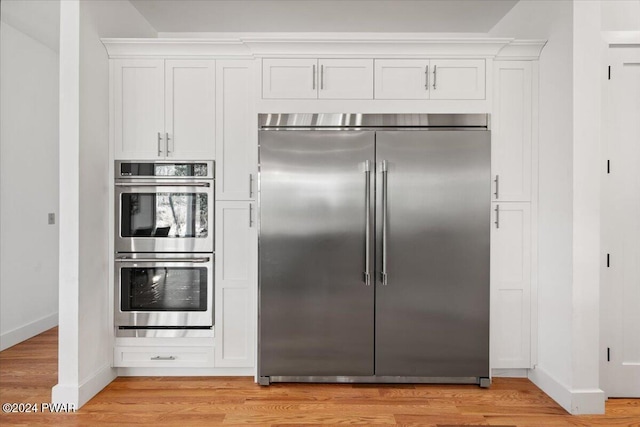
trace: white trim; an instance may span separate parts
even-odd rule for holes
[[[73,404],[77,410],[86,403],[105,387],[114,380],[117,376],[116,370],[105,364],[102,368],[88,378],[81,384],[77,385],[73,384],[58,384],[53,387],[52,392],[52,403]]]
[[[439,37],[423,34],[384,33],[379,34],[365,33],[303,33],[294,35],[261,33],[253,33],[240,35],[219,33],[213,38],[102,38],[110,58],[241,58],[264,57],[288,57],[373,58],[492,58],[498,56],[502,59],[537,59],[546,40],[516,40],[511,38],[459,37],[461,38]]]
[[[497,377],[502,378],[528,378],[528,369],[502,369],[496,368],[492,370],[492,377],[495,378]]]
[[[58,325],[58,312],[54,313],[36,320],[4,333],[0,335],[0,351],[4,350],[33,337]]]
[[[605,396],[603,391],[599,389],[572,389],[559,381],[539,366],[534,369],[530,370],[528,378],[538,387],[572,415],[597,414],[605,414]]]
[[[211,377],[238,376],[255,377],[255,368],[181,368],[177,367],[159,368],[143,368],[139,367],[129,368],[121,367],[117,369],[117,375],[125,377],[129,376],[205,376]]]
[[[610,46],[621,45],[640,45],[640,31],[606,31],[602,33],[602,37],[605,42]]]

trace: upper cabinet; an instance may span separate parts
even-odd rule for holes
[[[263,59],[263,98],[268,99],[373,99],[373,59]]]
[[[486,98],[485,89],[485,61],[482,59],[431,60],[409,59],[405,60],[395,59],[375,59],[375,99],[404,100],[480,100]]]
[[[151,160],[169,158],[176,159],[213,159],[215,154],[215,60],[163,60],[128,59],[113,61],[113,98],[115,159]]]
[[[532,111],[533,95],[532,66],[531,61],[495,61],[494,66],[494,113],[492,117],[492,155],[493,193],[492,197],[494,201],[531,201],[532,161]]]
[[[254,106],[254,101],[257,96],[254,82],[257,77],[255,60],[231,60],[216,60],[217,95],[216,100],[217,105],[216,184],[216,200],[250,200],[255,199],[257,193],[258,133],[257,113]]]
[[[424,59],[263,59],[263,99],[342,99],[365,100],[369,99],[406,100],[484,100],[486,96],[486,76],[484,59],[429,60]]]

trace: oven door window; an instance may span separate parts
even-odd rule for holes
[[[122,193],[121,224],[120,232],[122,237],[184,238],[205,238],[208,234],[208,198],[206,193],[169,193]]]
[[[120,269],[121,291],[121,311],[207,311],[207,269],[194,267],[155,267],[137,268],[124,268]]]

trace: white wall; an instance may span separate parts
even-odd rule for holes
[[[18,2],[1,1],[0,66],[1,121],[0,152],[0,351],[57,325],[58,321],[58,225],[48,225],[47,213],[58,213],[58,53],[42,41],[38,34],[28,34],[4,21],[10,19],[22,28],[32,28],[36,26],[29,17],[14,8]],[[56,7],[48,19],[57,25]],[[56,4],[48,1],[48,6]]]
[[[640,0],[607,0],[601,2],[601,25],[603,31],[640,31]]]
[[[127,0],[84,1],[68,0],[61,11],[73,21],[70,26],[77,25],[75,39],[70,35],[66,42],[70,46],[71,63],[76,58],[78,65],[75,81],[68,82],[70,87],[60,88],[73,97],[67,116],[61,116],[61,122],[66,119],[67,131],[78,133],[64,140],[60,150],[72,154],[68,166],[75,169],[75,174],[61,175],[61,198],[70,198],[77,207],[76,222],[61,224],[61,246],[65,244],[68,250],[61,251],[61,267],[77,274],[67,274],[64,281],[61,275],[60,292],[76,297],[71,302],[60,300],[60,341],[59,382],[53,392],[54,401],[82,405],[114,378],[115,374],[110,367],[112,350],[111,343],[111,329],[108,313],[114,302],[109,292],[109,212],[108,208],[109,170],[112,166],[109,162],[109,70],[107,52],[100,41],[100,37],[155,37],[157,33]],[[62,321],[63,316],[70,319],[68,323]],[[78,47],[77,53],[73,53],[74,46]],[[61,52],[65,48],[61,42]],[[75,105],[78,111],[71,109]]]

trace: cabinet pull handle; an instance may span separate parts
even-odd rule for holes
[[[496,174],[496,177],[494,181],[495,183],[495,189],[494,196],[495,194],[495,199],[499,199],[499,176],[500,175]]]
[[[429,68],[428,64],[425,68],[425,90],[428,90],[429,88]]]
[[[171,361],[176,360],[176,357],[174,356],[153,356],[155,357],[151,357],[150,360],[159,361]]]
[[[253,207],[252,203],[249,203],[249,227],[252,228],[253,226]]]
[[[383,160],[381,169],[382,177],[382,265],[381,278],[382,284],[386,286],[388,284],[387,265],[387,223],[388,187],[387,183],[388,181],[388,164],[386,160]]]
[[[249,198],[252,198],[253,196],[253,175],[251,174],[249,174]]]
[[[162,144],[161,146],[162,137],[160,132],[157,133],[158,152],[158,156],[162,156]]]
[[[174,151],[173,148],[174,150],[173,144],[171,150],[169,148],[169,142],[170,138],[168,133],[165,133],[165,137],[166,149],[167,156],[169,156],[169,154]],[[173,141],[172,138],[171,140]]]
[[[320,72],[321,70],[320,77],[320,89],[323,90],[324,90],[324,65],[321,65]]]
[[[313,68],[312,77],[312,88],[315,92],[316,88],[316,65],[314,64],[312,68]]]
[[[433,70],[434,68],[433,73],[434,77],[433,80],[433,87],[434,91],[436,88],[437,70],[437,65],[434,65]]]
[[[499,228],[499,205],[496,205],[495,211],[496,213],[496,219],[494,223],[497,229]]]

